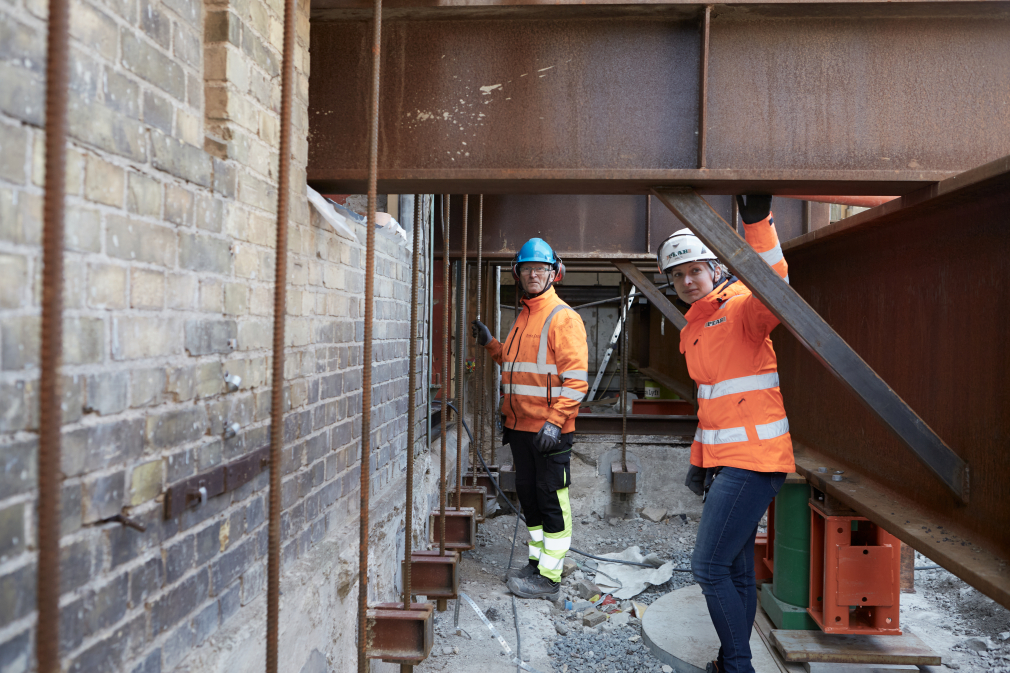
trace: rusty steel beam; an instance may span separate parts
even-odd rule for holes
[[[683,416],[632,414],[627,416],[627,435],[661,435],[685,437],[693,437],[697,428],[697,416]],[[622,416],[615,414],[580,413],[576,421],[576,434],[622,436]]]
[[[816,488],[826,493],[870,520],[1002,605],[1010,609],[1010,571],[1004,556],[980,545],[978,534],[950,521],[949,517],[933,502],[925,506],[896,494],[877,479],[877,475],[869,476],[862,470],[853,470],[849,464],[837,462],[837,458],[813,450],[796,441],[796,470]],[[836,472],[836,468],[844,468],[841,482],[829,479]]]
[[[629,261],[656,269],[655,249],[671,234],[684,226],[667,208],[654,208],[649,218],[647,200],[639,196],[619,195],[496,195],[484,197],[483,234],[481,252],[483,258],[498,261],[510,261],[525,241],[532,237],[544,237],[571,270],[574,263],[601,266],[600,262]],[[776,204],[776,224],[783,241],[805,233],[803,201],[785,200]],[[453,261],[461,257],[462,213],[457,207],[450,215],[450,240],[455,242],[448,252]],[[707,197],[710,204],[726,219],[731,218],[733,197],[716,195]],[[467,255],[477,255],[478,245],[472,236],[467,240]],[[436,258],[441,258],[442,235],[436,231]],[[654,252],[645,252],[647,245]]]
[[[906,446],[953,493],[965,504],[969,501],[969,467],[873,370],[788,283],[784,282],[741,236],[709,207],[702,197],[690,190],[657,189],[655,193],[753,292],[796,338]]]
[[[384,15],[390,20],[419,20],[459,18],[485,19],[548,18],[566,17],[572,19],[598,18],[602,16],[625,18],[697,17],[709,4],[698,0],[645,0],[641,2],[616,4],[609,0],[451,0],[393,0],[384,4]],[[908,18],[944,16],[990,16],[1006,14],[1008,7],[1006,0],[994,0],[957,3],[950,0],[919,0],[896,7],[881,7],[881,0],[846,0],[842,2],[822,2],[803,0],[786,3],[774,3],[767,0],[738,0],[732,6],[743,9],[748,15],[772,17],[801,16],[823,18],[882,15]],[[372,16],[372,3],[368,0],[318,0],[312,4],[312,19],[329,21],[350,20],[366,20]],[[725,7],[712,4],[713,10],[725,12]]]
[[[863,474],[922,513],[922,524],[903,532],[905,517],[888,530],[1010,609],[1010,509],[1006,504],[1006,485],[1010,475],[1010,409],[1005,402],[1010,398],[1010,349],[1005,345],[1010,319],[1001,308],[1010,302],[1010,244],[1005,217],[1010,208],[1010,158],[1004,158],[794,240],[784,246],[792,285],[903,399],[972,466],[971,501],[964,507],[922,465],[907,459],[907,451],[788,333],[774,335],[782,390],[794,437],[854,473]],[[871,518],[899,510],[881,508]],[[1002,582],[1001,596],[992,588]]]
[[[714,5],[708,25],[707,67],[703,68],[705,7],[699,3],[571,7],[427,6],[404,2],[402,18],[389,21],[382,52],[388,79],[384,89],[379,189],[389,192],[646,194],[651,186],[690,186],[701,193],[735,193],[900,195],[1010,153],[1010,115],[1001,93],[1009,89],[1010,16],[1005,3],[969,2]],[[309,182],[322,192],[361,193],[366,177],[367,24],[331,3],[329,7],[313,4]],[[707,90],[702,110],[703,69]]]

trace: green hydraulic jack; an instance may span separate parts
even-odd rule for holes
[[[777,629],[794,630],[818,630],[817,625],[807,612],[809,594],[811,514],[808,506],[810,488],[805,479],[797,474],[790,474],[773,502],[771,515],[773,530],[769,534],[774,562],[774,571],[771,582],[760,585],[760,594],[761,605]]]

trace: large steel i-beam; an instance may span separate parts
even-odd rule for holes
[[[703,4],[671,2],[634,4],[545,4],[508,0],[463,0],[450,4],[430,0],[402,0],[390,8],[384,33],[381,145],[378,189],[390,193],[646,193],[652,185],[691,186],[704,195],[762,190],[780,194],[900,195],[1010,153],[1010,108],[1004,104],[1010,80],[1010,15],[1004,2],[807,2],[714,4],[707,23]],[[313,2],[308,181],[323,193],[361,193],[366,183],[368,11],[359,0],[317,0]]]

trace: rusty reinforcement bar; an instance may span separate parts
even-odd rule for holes
[[[288,245],[287,241],[290,198],[290,171],[292,136],[292,106],[294,86],[294,61],[296,9],[296,0],[285,0],[281,92],[280,133],[275,277],[274,282],[274,313],[272,349],[269,501],[266,638],[266,673],[277,673],[279,669],[279,623],[282,486],[281,455],[283,448],[284,409],[283,405],[284,361]]]
[[[358,673],[367,673],[369,666],[367,655],[369,636],[367,624],[368,540],[371,463],[372,347],[373,340],[375,253],[375,220],[377,197],[377,181],[379,134],[380,75],[381,59],[382,0],[374,0],[372,51],[372,84],[370,101],[369,162],[364,303],[364,325],[362,363],[362,414],[360,474],[360,486],[358,596],[358,652],[357,665]]]
[[[466,304],[467,271],[466,246],[468,223],[468,195],[463,195],[463,204],[462,248],[464,252],[460,262],[457,292],[457,324],[456,335],[457,365],[456,369],[457,405],[456,487],[455,504],[457,509],[462,507],[461,495],[462,485],[462,446],[464,434],[463,426],[465,411],[464,401],[465,379],[465,358],[467,342],[465,336]]]
[[[47,46],[45,181],[39,411],[38,504],[38,545],[39,553],[36,586],[38,617],[34,648],[40,673],[55,673],[60,670],[59,637],[60,555],[59,549],[60,529],[61,450],[60,439],[62,421],[59,373],[62,350],[64,226],[69,42],[69,0],[50,0]]]

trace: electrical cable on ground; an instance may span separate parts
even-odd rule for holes
[[[619,559],[610,559],[593,555],[570,546],[570,551],[595,560],[611,563],[650,568],[656,568],[652,565]],[[488,468],[479,452],[477,454],[483,465],[486,472],[495,488],[500,496],[509,506],[518,518],[516,525],[516,536],[518,528],[518,519],[521,519],[525,524],[525,519],[522,515],[505,495],[500,488],[497,481]],[[471,442],[473,441],[471,432],[465,421],[463,421],[463,426],[466,431]],[[693,572],[688,568],[673,568],[673,572]],[[448,407],[458,414],[458,411],[452,403],[446,403]],[[512,548],[514,552],[516,538],[514,536]],[[511,554],[509,567],[511,568]]]
[[[521,653],[521,639],[515,595],[511,595],[513,612],[514,624],[517,638],[516,659],[518,660],[517,667],[517,673],[521,670],[521,664],[522,660]]]

